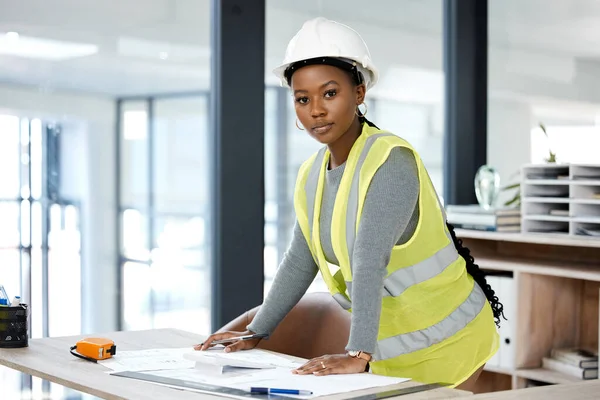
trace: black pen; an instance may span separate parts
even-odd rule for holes
[[[229,343],[242,340],[249,340],[261,338],[265,338],[269,335],[267,334],[253,334],[249,335],[242,335],[244,336],[233,337],[226,339],[217,340],[212,342],[211,345]]]

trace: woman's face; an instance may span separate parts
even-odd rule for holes
[[[300,122],[311,136],[323,144],[330,144],[336,141],[348,131],[356,117],[356,107],[363,102],[365,93],[364,85],[355,85],[347,72],[335,67],[327,65],[313,65],[300,68],[292,76],[291,86],[293,93],[296,114]]]

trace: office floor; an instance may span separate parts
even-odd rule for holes
[[[0,365],[0,388],[2,388],[0,396],[1,400],[99,400],[97,397],[89,395],[33,377],[5,367]]]

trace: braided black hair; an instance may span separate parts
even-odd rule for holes
[[[358,118],[361,125],[365,123],[372,127],[376,128],[377,129],[381,129],[374,124],[374,123],[367,119],[364,115],[360,115]]]
[[[457,238],[452,224],[446,222],[448,228],[458,253],[465,259],[467,272],[472,276],[475,281],[482,289],[491,306],[496,324],[500,328],[500,317],[502,317],[506,320],[503,311],[503,305],[499,300],[491,286],[487,282],[485,273],[475,262],[473,256],[471,256],[469,248],[463,246],[461,239]]]

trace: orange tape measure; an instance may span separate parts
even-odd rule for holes
[[[116,346],[112,340],[101,338],[87,338],[77,342],[76,345],[70,348],[70,352],[75,356],[89,361],[96,362],[99,360],[104,360],[110,358],[116,354]]]

